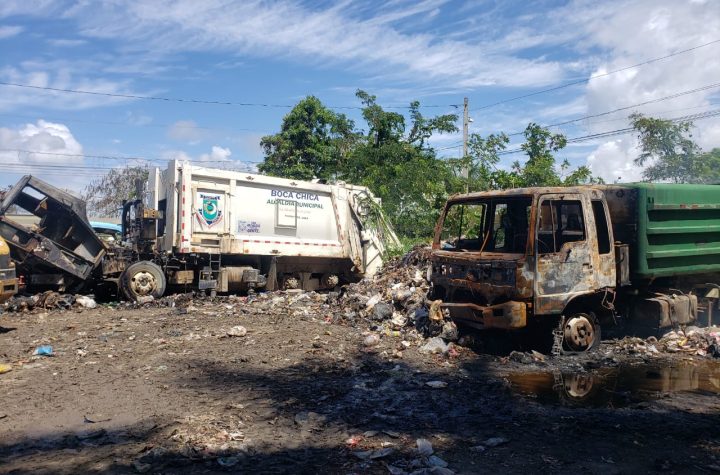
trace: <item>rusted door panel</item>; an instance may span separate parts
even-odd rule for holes
[[[593,252],[596,281],[597,288],[615,287],[616,283],[616,264],[613,232],[607,204],[603,194],[597,190],[592,190],[590,196],[591,202],[598,202],[602,203],[602,209],[607,229],[603,230],[599,223],[595,223],[595,215],[593,210],[592,214],[593,221],[588,227],[592,227]],[[606,233],[607,237],[607,252],[600,255],[600,243],[599,239],[601,233]]]
[[[535,289],[535,314],[556,314],[561,313],[565,305],[572,297],[590,292],[597,287],[594,264],[598,262],[594,233],[594,222],[589,201],[582,194],[567,194],[551,194],[541,195],[538,200],[538,210],[542,205],[543,201],[549,200],[553,202],[564,201],[580,202],[582,206],[582,224],[584,228],[584,239],[571,242],[565,242],[561,245],[554,243],[556,247],[548,248],[547,243],[537,245],[537,265]],[[539,211],[535,235],[536,243],[540,232],[547,228],[547,223],[542,224],[543,214]],[[556,235],[560,234],[553,225],[552,232]]]

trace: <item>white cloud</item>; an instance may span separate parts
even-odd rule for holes
[[[231,160],[230,157],[233,154],[229,148],[224,148],[216,145],[212,147],[210,154],[205,153],[200,156],[199,160],[205,162],[227,162]]]
[[[639,167],[634,164],[634,159],[638,156],[639,152],[636,146],[636,140],[633,136],[632,138],[623,138],[606,142],[597,147],[597,149],[588,156],[587,163],[595,176],[601,176],[607,183],[620,182],[629,182],[640,181],[642,178],[642,167]]]
[[[0,25],[0,39],[10,38],[19,34],[25,30],[22,26],[10,25]]]
[[[562,65],[552,60],[528,59],[506,53],[502,48],[491,48],[472,37],[452,39],[425,33],[411,33],[403,31],[403,24],[409,16],[434,15],[442,2],[430,1],[417,5],[406,2],[396,2],[377,11],[369,5],[358,7],[345,3],[323,9],[311,8],[290,1],[229,3],[219,0],[198,2],[191,0],[141,2],[120,0],[112,3],[95,2],[79,4],[66,13],[79,21],[81,34],[90,37],[122,39],[128,43],[142,45],[147,50],[171,52],[186,51],[225,51],[244,55],[281,57],[320,66],[331,64],[366,70],[371,67],[379,75],[399,75],[414,82],[451,84],[460,87],[473,87],[496,84],[514,86],[546,84],[557,80],[564,75]]]
[[[698,3],[680,2],[673,0],[641,0],[632,2],[608,2],[597,8],[586,1],[575,2],[573,7],[583,12],[572,17],[573,27],[586,32],[586,42],[606,51],[607,60],[600,63],[593,74],[598,75],[670,53],[716,40],[720,25],[720,12],[717,2]],[[720,75],[720,63],[717,59],[720,45],[715,44],[637,68],[595,79],[588,83],[585,92],[589,115],[672,95],[718,82]],[[588,164],[607,180],[622,176],[624,181],[640,178],[639,171],[631,162],[638,155],[635,138],[629,136],[620,140],[612,140],[600,145],[588,159]],[[698,106],[707,106],[718,89],[703,91],[640,107],[638,111],[648,115],[670,118],[693,113]],[[717,121],[699,120],[695,123],[701,146],[720,146],[720,128]],[[622,120],[611,122],[607,120],[626,118],[634,110],[627,110],[597,121],[590,121],[586,124],[589,134],[625,127],[629,124]],[[688,112],[674,112],[685,108]]]
[[[87,173],[80,169],[64,169],[64,167],[84,166],[83,147],[74,136],[67,125],[39,120],[35,123],[29,123],[17,128],[0,128],[0,161],[3,165],[3,179],[11,181],[23,174],[33,174],[59,187],[69,189],[81,189],[87,179]]]
[[[129,98],[105,96],[100,94],[134,94],[127,81],[114,81],[106,78],[79,76],[76,71],[92,71],[96,64],[90,61],[69,62],[59,60],[57,61],[25,61],[18,67],[9,66],[0,69],[0,79],[10,83],[30,85],[37,89],[6,86],[0,96],[0,111],[15,110],[40,104],[46,109],[73,110],[80,110],[100,106],[114,105],[133,101]],[[89,91],[97,94],[77,94],[48,90],[42,88],[71,89]]]

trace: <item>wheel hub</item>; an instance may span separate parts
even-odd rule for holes
[[[157,282],[153,274],[144,270],[133,275],[130,281],[130,285],[133,291],[138,295],[144,296],[152,293],[157,287]]]
[[[564,376],[564,385],[566,393],[569,397],[575,400],[580,400],[585,398],[591,391],[595,382],[594,375],[587,373],[589,374],[573,374]]]
[[[564,328],[564,340],[569,349],[576,351],[585,351],[592,347],[595,340],[596,334],[594,324],[587,315],[575,315],[566,321]]]

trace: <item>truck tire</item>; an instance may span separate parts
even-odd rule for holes
[[[601,337],[601,328],[596,317],[592,312],[588,313],[580,313],[572,314],[563,320],[563,343],[567,350],[578,352],[585,352],[594,350],[600,345]]]
[[[162,297],[166,288],[166,278],[161,268],[152,262],[146,261],[140,261],[129,266],[122,274],[119,282],[122,293],[128,300],[135,301],[143,300],[143,298],[152,297],[155,299]]]

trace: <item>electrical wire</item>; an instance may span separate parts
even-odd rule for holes
[[[600,117],[646,105],[657,103],[695,93],[711,89],[720,87],[720,82],[712,84],[674,94],[660,98],[646,101],[600,113],[586,116],[553,124],[543,125],[544,128],[555,127],[565,125],[582,121],[587,119]],[[510,136],[523,135],[525,132],[515,132],[507,135]]]
[[[592,80],[643,66],[686,53],[715,44],[720,43],[720,38],[706,43],[671,53],[664,56],[654,58],[629,66],[599,74],[590,77],[541,90],[488,104],[472,109],[471,112],[483,110],[507,103],[531,97],[577,85],[586,83]]]
[[[206,100],[190,98],[180,98],[156,96],[133,94],[113,93],[75,89],[63,88],[58,88],[46,86],[38,86],[27,84],[0,81],[0,86],[23,88],[51,92],[69,93],[129,99],[168,102],[173,102],[197,104],[254,107],[277,108],[293,108],[295,105],[250,102],[240,102],[213,100]],[[458,108],[461,104],[446,104],[444,105],[420,105],[421,108],[445,108],[449,107]],[[332,109],[363,110],[363,106],[326,106]],[[408,109],[412,106],[383,106],[384,109]]]

